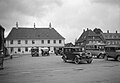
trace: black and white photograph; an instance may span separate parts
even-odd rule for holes
[[[0,0],[0,83],[120,83],[120,0]]]

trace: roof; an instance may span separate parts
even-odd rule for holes
[[[5,30],[1,25],[0,24],[0,29]]]
[[[83,32],[81,36],[78,38],[77,42],[81,42],[87,40],[87,37],[90,36],[95,36],[93,37],[97,36],[101,36],[100,37],[104,42],[104,39],[101,34],[97,34],[93,31],[89,29],[88,30]]]
[[[87,44],[85,45],[96,45],[105,46],[107,44],[101,43],[103,44],[99,43],[94,43],[96,44],[92,43]]]
[[[13,27],[10,33],[9,34],[6,39],[8,40],[23,39],[66,39],[60,35],[54,28],[32,28],[18,27],[19,28]]]
[[[104,38],[107,39],[120,39],[120,33],[102,33],[104,34]]]

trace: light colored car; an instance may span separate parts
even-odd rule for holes
[[[105,54],[104,59],[107,60],[109,59],[107,58],[113,58],[118,61],[120,62],[120,46],[112,45],[108,45],[110,46],[105,46]]]

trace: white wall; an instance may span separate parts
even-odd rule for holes
[[[35,46],[39,47],[40,52],[41,52],[40,48],[43,47],[50,47],[50,52],[54,52],[54,47],[63,47],[65,43],[65,41],[64,40],[60,40],[62,41],[60,45],[59,40],[56,40],[56,44],[55,45],[53,41],[55,40],[50,40],[50,44],[49,45],[47,41],[49,40],[44,40],[44,44],[41,43],[41,40],[35,40],[35,44],[32,44],[32,40],[28,40],[28,44],[25,44],[25,40],[21,40],[21,44],[18,44],[18,40],[14,40],[12,45],[11,43],[10,45],[10,40],[9,42],[7,39],[6,44],[7,49],[8,48],[10,54],[11,52],[11,47],[13,47],[13,52],[11,53],[16,54],[14,53],[19,54],[30,54],[30,49]],[[21,49],[21,52],[18,52],[18,47],[22,48]],[[25,47],[28,47],[28,52],[25,51]]]

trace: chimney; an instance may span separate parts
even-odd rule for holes
[[[36,27],[35,26],[35,22],[34,25],[34,30]]]
[[[16,28],[18,28],[18,22],[16,22]]]
[[[107,30],[107,33],[109,33],[109,30]]]
[[[85,32],[85,29],[83,29],[83,32]]]
[[[119,33],[117,31],[116,29],[116,33]]]
[[[51,25],[51,21],[49,24],[49,28],[51,29],[52,28]]]
[[[89,30],[87,27],[87,32]]]

